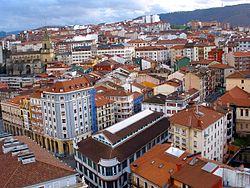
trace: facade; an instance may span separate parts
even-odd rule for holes
[[[213,64],[208,67],[213,70],[215,73],[215,83],[216,81],[215,86],[217,88],[225,88],[226,86],[226,78],[232,74],[234,73],[235,69],[232,67],[226,64]]]
[[[35,49],[31,51],[28,50],[13,52],[10,57],[11,61],[7,66],[7,71],[9,74],[20,75],[25,75],[36,74],[44,72],[46,68],[46,64],[49,62],[53,61],[55,56],[54,51],[51,44],[51,41],[47,33],[45,32],[42,42],[42,46],[38,51],[36,47]]]
[[[131,61],[134,56],[135,51],[133,46],[128,45],[124,44],[113,44],[109,45],[103,45],[81,46],[73,48],[72,53],[72,62],[75,63],[80,63],[88,60],[93,56],[106,54],[113,55],[117,55],[122,57],[128,61]]]
[[[199,68],[201,69],[194,69],[189,72],[185,74],[184,81],[184,90],[187,91],[193,88],[199,90],[200,92],[200,96],[201,100],[203,100],[210,94],[214,91],[215,87],[215,81],[216,77],[215,76],[214,71],[204,68],[205,69]]]
[[[134,97],[133,93],[125,91],[126,90],[111,90],[111,89],[104,93],[104,96],[108,99],[112,100],[115,102],[115,106],[114,110],[115,114],[115,118],[116,122],[118,122],[127,118],[133,115],[134,113]]]
[[[250,49],[250,38],[249,37],[247,38],[243,38],[239,39],[237,49],[239,51],[249,51]]]
[[[241,52],[231,52],[227,54],[226,55],[226,63],[227,61],[229,65],[233,67],[237,70],[241,71],[248,70],[250,67],[250,51],[243,51]]]
[[[238,87],[250,93],[250,70],[246,70],[248,71],[237,71],[227,77],[226,78],[226,90],[228,91],[232,89],[237,86]]]
[[[235,132],[240,136],[248,136],[250,133],[250,114],[249,116],[250,108],[250,98],[249,100],[250,95],[249,93],[243,90],[236,86],[232,89],[228,91],[216,101],[219,105],[230,106],[233,108],[233,123],[232,121],[233,126],[232,127],[234,132]]]
[[[166,47],[162,46],[146,46],[144,47],[140,47],[135,49],[136,53],[136,57],[147,58],[151,59],[159,63],[163,63],[167,62],[169,57],[168,56],[168,49]]]
[[[162,112],[166,115],[165,116],[169,117],[178,112],[184,109],[188,106],[190,102],[197,101],[199,98],[199,91],[195,89],[192,89],[187,92],[177,92],[177,91],[170,94],[168,96],[161,94],[156,95],[148,99],[143,101],[142,106],[142,108],[143,110],[148,109],[153,110],[158,112]]]
[[[126,187],[130,181],[129,177],[130,167],[129,165],[136,159],[145,153],[156,144],[165,142],[168,138],[168,128],[169,124],[167,119],[163,115],[162,113],[158,113],[148,110],[139,113],[129,118],[103,130],[84,140],[77,144],[75,159],[77,162],[77,171],[82,175],[83,175],[90,186],[100,187]]]
[[[201,152],[201,156],[208,159],[215,160],[222,162],[223,161],[223,157],[226,152],[227,130],[227,119],[226,115],[217,111],[212,108],[207,107],[203,106],[194,106],[181,111],[177,113],[170,117],[171,128],[170,131],[172,138],[172,142],[174,146],[187,151],[191,153],[196,153]]]
[[[24,87],[27,87],[32,86],[32,85],[35,81],[36,80],[32,77],[26,77],[10,76],[3,76],[5,77],[0,77],[0,81],[4,83],[7,83],[9,88],[12,89],[20,89]]]
[[[102,96],[96,96],[95,100],[96,104],[96,123],[98,131],[99,131],[108,127],[114,124],[115,122],[115,105],[114,101],[113,101]]]
[[[80,140],[87,137],[93,132],[97,131],[96,121],[95,98],[95,90],[90,84],[88,80],[85,77],[72,80],[57,82],[50,88],[42,93],[42,107],[43,113],[44,135],[56,140],[58,144],[64,146],[64,153],[68,154],[72,154],[73,150],[73,145],[72,141],[75,139]]]

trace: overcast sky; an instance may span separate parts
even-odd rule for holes
[[[222,1],[220,0],[0,0],[0,30],[9,31],[28,29],[32,29],[46,25],[64,25],[81,24],[94,23],[111,22],[134,18],[143,15],[190,10],[222,6]],[[224,0],[223,5],[231,5],[245,3],[249,3],[250,0]]]

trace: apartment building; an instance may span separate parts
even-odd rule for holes
[[[195,43],[186,43],[184,47],[184,51],[182,52],[184,52],[184,56],[190,59],[190,61],[198,61],[199,59],[198,53],[198,49],[195,45]]]
[[[21,101],[27,98],[27,96],[16,96],[15,98],[4,101],[1,102],[2,116],[4,129],[5,131],[14,135],[22,135],[24,131],[24,125],[22,113],[20,106]]]
[[[134,97],[133,93],[123,90],[115,90],[112,89],[105,91],[104,96],[108,99],[113,100],[115,103],[114,114],[115,112],[115,118],[116,122],[118,122],[127,118],[133,115],[134,113]]]
[[[219,166],[214,163],[208,162],[198,157],[198,155],[192,155],[191,153],[187,152],[175,147],[170,146],[170,144],[158,144],[145,154],[131,164],[131,172],[132,188],[138,188],[136,187],[147,188],[152,188],[175,187],[191,187],[222,188],[223,186],[222,178],[207,169],[210,165],[215,166],[217,170]]]
[[[226,59],[225,57],[226,63],[227,61],[229,65],[233,67],[237,70],[241,71],[248,70],[250,69],[250,51],[243,51],[241,52],[231,52],[227,54],[226,55]]]
[[[147,58],[151,59],[160,63],[165,63],[169,58],[169,53],[167,48],[163,46],[146,46],[144,47],[139,47],[135,49],[136,53],[136,57]]]
[[[220,88],[226,88],[226,79],[227,77],[235,72],[235,69],[232,67],[226,64],[225,64],[218,63],[214,64],[207,66],[214,71],[215,75],[215,87]]]
[[[240,136],[248,136],[250,133],[250,113],[249,115],[250,109],[250,93],[247,92],[236,86],[232,89],[228,91],[216,101],[219,105],[230,106],[233,110],[233,120],[232,125],[233,131],[234,131]]]
[[[177,45],[175,46],[174,46],[170,48],[170,52],[171,66],[173,67],[175,62],[176,62],[183,57],[184,57],[184,45]]]
[[[237,71],[227,77],[226,78],[226,91],[228,91],[232,89],[237,86],[238,87],[244,90],[245,91],[250,93],[250,70],[245,70],[247,71]]]
[[[159,113],[149,110],[145,110],[125,120],[111,126],[78,143],[76,147],[75,159],[77,162],[77,171],[84,176],[87,183],[91,186],[103,188],[106,187],[114,187],[119,188],[128,186],[129,181],[130,165],[131,163],[149,150],[156,144],[165,142],[168,138],[168,132],[169,122],[163,115],[163,113]]]
[[[184,90],[187,91],[193,88],[199,90],[200,92],[200,96],[201,100],[203,100],[210,94],[214,91],[215,87],[215,79],[216,79],[214,71],[206,68],[197,68],[193,69],[190,69],[188,73],[185,74],[184,79]]]
[[[196,153],[201,152],[201,156],[208,159],[220,161],[223,162],[223,157],[226,152],[227,130],[227,119],[226,115],[211,108],[203,106],[193,106],[177,113],[170,117],[171,128],[170,131],[172,138],[172,142],[174,146],[187,151],[191,153]]]
[[[78,63],[86,61],[90,59],[90,57],[98,55],[108,54],[111,55],[115,55],[120,56],[128,61],[131,61],[135,54],[135,49],[134,47],[127,44],[112,44],[110,45],[99,45],[85,46],[81,46],[73,48],[72,53],[72,62],[74,63]]]
[[[115,124],[115,102],[102,96],[97,95],[95,99],[96,105],[96,124],[98,131],[99,131],[108,127],[114,124]]]
[[[246,38],[242,38],[238,40],[238,44],[237,49],[239,51],[249,51],[250,49],[250,37]]]
[[[19,89],[25,87],[32,86],[32,85],[35,81],[36,80],[32,77],[25,77],[9,76],[3,76],[5,77],[0,77],[0,81],[9,85],[7,86],[11,89]]]
[[[69,154],[73,154],[73,142],[74,138],[77,141],[90,136],[92,132],[96,132],[97,130],[96,122],[95,97],[95,90],[90,83],[85,77],[81,77],[76,79],[64,81],[60,81],[56,82],[53,86],[44,91],[41,98],[42,102],[42,112],[43,116],[44,132],[45,136],[54,139],[55,144],[48,147],[52,148],[52,151],[58,151],[57,147],[53,147],[58,145],[58,147],[63,146],[64,153]]]
[[[184,109],[188,106],[190,102],[197,101],[199,98],[199,91],[195,89],[192,89],[186,92],[179,92],[177,91],[170,94],[166,96],[167,95],[159,94],[154,96],[148,99],[143,101],[142,106],[142,108],[143,110],[148,109],[153,110],[158,112],[162,112],[166,115],[165,116],[169,117],[178,112]]]

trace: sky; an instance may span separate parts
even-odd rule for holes
[[[250,2],[250,0],[191,0],[117,0],[0,0],[0,31],[11,31],[31,29],[37,28],[46,25],[68,25],[96,23],[107,23],[135,18],[139,16],[171,12],[180,11],[186,11],[214,7],[219,7],[228,5],[232,5]]]

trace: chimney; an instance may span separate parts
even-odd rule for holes
[[[198,127],[202,128],[202,126],[203,122],[199,119],[198,120]]]
[[[181,170],[182,165],[180,164],[176,164],[177,172]]]

